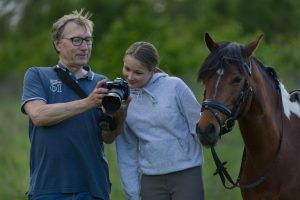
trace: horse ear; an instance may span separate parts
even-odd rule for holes
[[[256,48],[259,42],[263,36],[263,34],[262,34],[258,36],[257,35],[256,39],[245,46],[245,51],[248,57],[252,55],[252,54]]]
[[[208,33],[205,33],[205,41],[207,46],[210,51],[212,51],[218,47],[218,44],[214,42]]]

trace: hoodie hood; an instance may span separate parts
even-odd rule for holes
[[[150,97],[153,104],[157,104],[158,102],[158,101],[153,92],[150,92],[154,89],[152,88],[158,87],[158,83],[160,79],[169,76],[165,73],[154,73],[152,77],[145,87],[141,88],[131,88],[130,91],[132,95],[136,96],[136,100],[138,101],[141,100],[141,95],[144,93],[148,95]]]

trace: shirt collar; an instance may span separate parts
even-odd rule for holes
[[[93,80],[94,76],[94,72],[92,72],[91,67],[87,66],[83,66],[83,67],[88,73],[86,74],[82,77],[79,79],[85,79],[85,78],[89,80]],[[72,76],[74,76],[73,73],[68,70],[67,67],[66,68],[63,64],[59,63],[58,64],[56,67],[58,67],[67,72],[70,72],[68,73]]]

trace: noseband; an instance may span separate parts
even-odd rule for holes
[[[216,119],[219,124],[220,128],[220,133],[219,135],[220,137],[226,133],[230,132],[234,126],[235,122],[236,118],[237,119],[240,112],[242,103],[245,102],[252,93],[252,89],[249,82],[247,80],[244,85],[242,90],[241,90],[232,110],[231,110],[225,105],[213,99],[207,99],[202,102],[201,112],[205,111],[203,110],[208,110]],[[246,68],[250,76],[251,76],[251,62],[248,63],[241,61]],[[220,117],[218,112],[216,112],[216,110],[222,113],[227,117],[222,124],[222,121]],[[233,58],[226,58],[226,57],[222,59],[222,64],[225,59],[236,60],[238,59]]]

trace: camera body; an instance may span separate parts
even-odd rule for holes
[[[113,81],[107,81],[105,85],[103,86],[109,90],[107,95],[103,98],[102,105],[108,113],[113,113],[117,111],[120,108],[122,101],[127,99],[128,98],[130,94],[130,90],[127,82],[121,78],[117,78]]]

